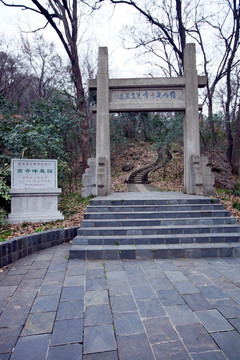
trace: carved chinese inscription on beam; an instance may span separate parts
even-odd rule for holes
[[[184,110],[185,106],[185,93],[184,89],[178,88],[174,89],[154,88],[141,88],[137,89],[132,89],[110,90],[110,101],[109,108],[111,112],[116,111],[134,111],[132,110],[146,111],[150,109],[155,110],[167,110],[171,109],[178,110]]]

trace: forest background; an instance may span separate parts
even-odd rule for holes
[[[201,146],[201,152],[207,154],[216,176],[218,192],[228,196],[240,196],[239,168],[240,148],[240,70],[239,36],[240,26],[240,1],[232,0],[195,1],[179,0],[154,1],[146,0],[104,0],[96,1],[90,0],[6,1],[0,0],[0,11],[2,18],[14,10],[16,31],[13,39],[1,27],[0,50],[0,180],[0,221],[5,229],[3,222],[10,209],[10,158],[49,158],[58,159],[59,186],[63,189],[63,209],[75,199],[78,205],[74,210],[65,209],[68,216],[73,212],[83,213],[86,201],[81,198],[81,176],[87,165],[87,158],[95,154],[95,136],[96,120],[91,111],[91,95],[88,91],[87,80],[96,76],[98,46],[108,46],[110,55],[110,77],[183,76],[183,51],[186,43],[195,42],[197,51],[197,69],[199,75],[207,74],[207,86],[198,93],[203,106],[199,114]],[[127,160],[132,161],[135,169],[139,163],[152,161],[154,150],[167,145],[175,154],[176,164],[169,177],[178,179],[177,184],[168,180],[166,169],[153,177],[154,184],[160,189],[181,189],[183,166],[181,157],[183,141],[183,113],[124,113],[111,115],[111,145],[113,165],[113,191],[125,190],[122,167]],[[130,158],[129,151],[122,162],[116,158],[132,147],[137,156]],[[240,208],[239,198],[234,198],[235,208]],[[22,9],[25,17],[18,17]]]

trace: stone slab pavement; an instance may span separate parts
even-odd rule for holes
[[[134,260],[110,261],[68,260],[69,244],[64,244],[26,257],[0,270],[0,360],[164,360],[240,360],[240,258],[220,258],[160,260]]]

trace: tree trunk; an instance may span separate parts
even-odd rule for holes
[[[180,70],[180,76],[182,76],[183,62],[183,56],[184,50],[186,43],[186,37],[185,28],[183,24],[182,17],[182,1],[180,0],[176,0],[176,8],[178,24],[179,34],[180,38],[181,50],[180,61],[181,59]]]
[[[230,115],[230,106],[232,98],[231,79],[232,72],[232,68],[234,60],[235,55],[236,55],[239,44],[240,22],[240,15],[239,2],[238,5],[236,0],[234,0],[232,6],[233,15],[234,23],[234,31],[235,29],[233,36],[232,49],[227,63],[226,72],[227,97],[226,104],[226,128],[228,140],[228,146],[227,155],[229,163],[232,165],[232,161],[233,143],[232,129]],[[229,48],[231,44],[230,42],[229,46]]]
[[[239,171],[240,153],[240,103],[239,105],[238,114],[236,120],[236,125],[233,142],[232,161],[232,173],[235,175],[239,175]]]
[[[208,95],[208,102],[209,100],[208,109],[208,119],[210,128],[212,135],[213,136],[214,136],[215,126],[214,127],[213,111],[213,99],[212,94],[209,90]]]
[[[214,153],[216,145],[215,130],[215,126],[213,112],[213,93],[212,89],[208,89],[208,103],[209,101],[208,108],[208,122],[210,134],[210,142],[209,147]]]
[[[82,156],[83,170],[84,170],[88,167],[87,162],[87,161],[90,156],[90,144],[89,129],[89,125],[87,115],[87,105],[85,97],[84,88],[83,88],[81,72],[80,70],[78,56],[76,50],[75,55],[72,59],[72,69],[74,81],[75,86],[76,90],[78,106],[78,110],[80,115],[81,121],[81,126],[80,124],[81,130],[80,129],[81,144]]]
[[[230,105],[232,96],[231,95],[231,71],[230,64],[227,69],[226,83],[227,87],[227,96],[225,108],[226,124],[226,130],[228,142],[227,155],[228,160],[230,164],[232,164],[232,160],[233,142],[232,129],[230,115]]]

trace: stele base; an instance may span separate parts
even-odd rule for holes
[[[47,222],[55,220],[63,220],[64,218],[63,214],[58,210],[58,197],[61,192],[60,188],[47,189],[35,189],[12,189],[10,193],[11,197],[11,212],[8,216],[8,224],[17,224],[25,222]]]

